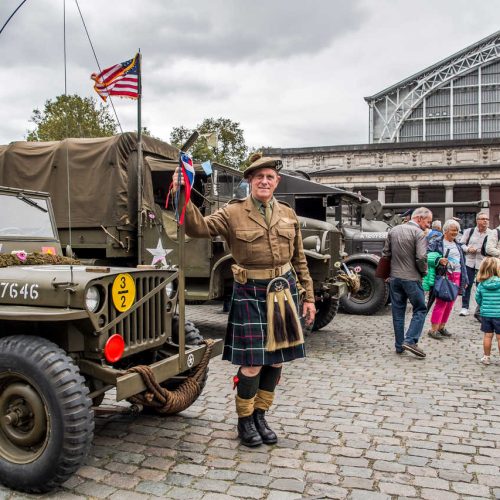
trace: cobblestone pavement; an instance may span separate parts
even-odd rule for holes
[[[454,337],[441,341],[424,338],[420,344],[429,355],[422,361],[409,354],[399,356],[394,353],[390,310],[371,317],[339,315],[329,327],[307,338],[308,358],[286,365],[269,421],[280,437],[278,445],[248,449],[239,445],[236,439],[234,406],[231,379],[235,370],[231,365],[218,359],[211,363],[208,383],[201,397],[188,410],[173,418],[116,415],[97,419],[93,448],[86,464],[59,491],[43,497],[71,499],[90,498],[129,499],[166,498],[220,500],[233,498],[260,499],[330,498],[371,499],[421,498],[426,499],[500,498],[500,359],[495,346],[492,366],[479,364],[482,337],[474,317],[458,317],[457,305],[449,327]],[[197,323],[203,334],[216,337],[224,335],[226,316],[217,305],[189,306],[188,317]],[[0,487],[0,499],[35,498],[15,493]]]

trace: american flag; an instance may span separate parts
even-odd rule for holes
[[[135,99],[139,98],[139,53],[134,58],[105,69],[99,74],[93,73],[90,78],[95,81],[94,89],[105,102],[109,95],[125,97]]]

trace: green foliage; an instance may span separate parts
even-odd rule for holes
[[[96,100],[92,98],[82,98],[77,95],[61,95],[52,100],[47,100],[43,110],[34,109],[30,121],[36,125],[36,129],[29,131],[27,137],[27,141],[44,141],[61,140],[69,137],[78,138],[86,138],[110,136],[116,133],[117,128],[116,123],[106,107],[101,104],[97,105]]]
[[[153,134],[146,126],[142,126],[141,129],[141,133],[143,136],[147,136],[155,139],[162,140],[160,137],[153,135]]]
[[[215,147],[209,146],[207,138],[200,137],[196,142],[189,152],[192,156],[195,162],[202,162],[208,160],[230,166],[234,168],[240,168],[246,159],[248,149],[245,143],[244,135],[239,123],[223,118],[214,119],[209,117],[196,127],[200,134],[206,134],[215,133],[217,137],[217,144]],[[173,128],[170,137],[171,143],[179,147],[186,141],[193,131],[182,126]]]

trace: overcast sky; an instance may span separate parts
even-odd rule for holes
[[[500,4],[499,0],[342,0],[113,0],[78,0],[81,11],[102,68],[127,60],[140,48],[143,55],[143,123],[154,135],[168,141],[173,126],[193,128],[207,118],[224,117],[239,122],[249,146],[293,147],[368,143],[368,108],[364,99],[499,30]],[[27,0],[0,35],[0,54],[2,65],[0,76],[0,144],[23,139],[33,126],[29,121],[34,108],[43,109],[44,102],[64,93],[63,0]],[[96,97],[90,78],[97,66],[74,0],[66,0],[67,93]],[[137,129],[135,101],[114,98],[118,116],[125,131]],[[0,0],[0,27],[4,23],[22,0]]]

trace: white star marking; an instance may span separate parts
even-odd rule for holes
[[[156,248],[147,248],[147,251],[151,253],[153,257],[151,265],[155,265],[159,262],[161,263],[162,267],[166,267],[167,265],[165,257],[174,250],[170,249],[163,249],[161,240],[159,238],[158,243]]]

